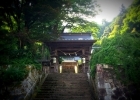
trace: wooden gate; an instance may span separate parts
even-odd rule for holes
[[[62,73],[75,73],[76,72],[76,68],[79,68],[78,67],[78,63],[76,62],[62,62],[61,66],[62,64]],[[79,69],[77,69],[77,70],[78,70]]]

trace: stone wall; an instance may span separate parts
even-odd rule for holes
[[[29,100],[29,99],[32,95],[34,92],[35,88],[37,88],[37,85],[41,84],[41,83],[46,76],[48,72],[47,69],[47,67],[44,67],[41,73],[37,70],[35,69],[30,69],[29,73],[26,79],[23,80],[19,86],[15,87],[10,89],[12,98],[12,100],[26,100],[24,99],[28,100]]]
[[[98,92],[99,100],[112,100],[111,97],[112,91],[110,83],[111,79],[107,78],[105,75],[105,73],[103,69],[102,65],[98,64],[96,68],[96,83]]]
[[[122,85],[120,81],[116,79],[116,76],[113,70],[113,67],[108,67],[110,66],[106,65],[97,64],[96,69],[96,75],[95,82],[98,94],[98,100],[139,100],[135,98],[139,98],[140,93],[137,88],[133,85],[132,84],[125,86],[123,84]]]

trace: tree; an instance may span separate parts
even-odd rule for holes
[[[139,33],[140,31],[140,25],[139,27],[140,21],[140,11],[138,10],[140,7],[140,5],[139,0],[134,0],[133,4],[130,6],[129,10],[126,15],[126,16],[123,21],[123,25],[124,24],[122,28],[123,28],[122,32],[132,32],[135,28],[135,31]]]
[[[97,6],[96,2],[92,2],[92,0],[72,0],[74,1],[68,0],[58,0],[54,0],[53,2],[50,0],[33,0],[35,1],[29,0],[20,0],[18,1],[12,0],[9,2],[8,3],[8,9],[7,7],[6,0],[3,0],[4,4],[1,5],[2,9],[1,8],[3,16],[5,14],[12,17],[5,17],[10,21],[6,22],[9,23],[10,27],[16,26],[18,27],[14,27],[17,32],[16,33],[16,37],[18,37],[19,38],[20,46],[22,49],[26,43],[23,42],[33,43],[39,35],[38,34],[38,32],[39,32],[42,38],[43,35],[45,37],[42,39],[40,38],[36,40],[44,41],[47,39],[52,39],[58,35],[56,34],[62,33],[66,27],[70,27],[75,23],[79,24],[77,25],[84,24],[85,24],[85,22],[81,16],[88,16],[92,17],[96,14],[95,9],[96,5]],[[67,24],[66,26],[62,26],[63,22],[66,22]],[[15,25],[13,24],[14,22],[15,24]],[[30,28],[30,32],[29,30]],[[33,37],[33,41],[32,39]]]
[[[84,15],[88,15],[92,16],[96,14],[94,6],[97,3],[92,3],[91,4],[92,0],[9,0],[1,0],[0,9],[0,31],[1,35],[0,40],[0,62],[1,60],[0,67],[1,67],[0,72],[1,77],[0,80],[4,82],[0,85],[4,87],[2,89],[8,86],[5,82],[8,83],[9,82],[13,83],[16,82],[20,82],[27,75],[25,66],[32,63],[35,67],[39,64],[35,61],[44,57],[48,57],[49,59],[50,54],[49,56],[48,48],[45,46],[44,41],[48,41],[57,39],[58,36],[64,31],[65,27],[73,26],[71,25],[77,22],[79,26],[84,21],[86,21],[82,18],[78,16]],[[65,26],[62,26],[64,22],[69,23]],[[9,76],[13,77],[8,79],[8,75]],[[9,64],[12,67],[8,68]],[[5,65],[7,67],[4,69]],[[17,74],[18,72],[19,76]],[[2,85],[5,84],[5,86]],[[40,68],[39,66],[38,69]]]
[[[102,21],[102,25],[100,27],[100,31],[98,35],[99,39],[100,38],[109,34],[110,30],[109,24],[111,23],[105,20],[107,19],[103,19]]]
[[[66,16],[62,17],[64,22],[66,23],[66,24],[63,29],[67,28],[70,29],[71,27],[75,27],[72,25],[76,25],[75,24],[79,26],[80,26],[87,23],[87,18],[92,17],[94,17],[97,13],[98,12],[94,9],[97,7],[99,7],[97,3],[95,2],[97,1],[89,0],[84,1],[86,0],[74,0],[72,1],[71,2],[71,6],[68,7],[70,8],[64,8],[64,14],[65,12]]]
[[[123,21],[122,24],[118,23],[114,24],[115,23],[114,21],[111,23],[113,27],[113,29],[107,37],[101,38],[101,49],[99,50],[95,50],[94,54],[92,55],[90,65],[91,63],[91,73],[94,77],[95,74],[96,64],[107,64],[111,66],[113,66],[114,71],[117,76],[118,79],[125,85],[134,84],[139,91],[140,87],[139,82],[140,84],[140,75],[139,77],[140,71],[139,64],[140,60],[139,55],[140,57],[140,44],[139,46],[140,40],[139,27],[138,23],[140,22],[139,17],[139,10],[138,12],[139,5],[138,5],[135,3],[139,1],[137,0],[135,0],[133,4],[127,10],[127,11],[122,18],[117,18],[121,16],[119,15],[116,17],[118,22]],[[134,28],[136,29],[133,29]]]
[[[87,22],[87,23],[80,26],[75,26],[71,28],[71,32],[75,32],[73,33],[77,32],[75,33],[86,32],[91,32],[95,39],[96,37],[97,39],[97,35],[99,31],[99,27],[98,24],[97,24],[94,22]]]
[[[126,9],[124,5],[122,3],[119,15],[124,15],[122,14],[126,13]]]

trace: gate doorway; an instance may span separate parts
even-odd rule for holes
[[[78,63],[75,61],[66,61],[62,62],[62,63],[59,69],[60,69],[60,73],[78,73]]]

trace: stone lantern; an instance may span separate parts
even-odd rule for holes
[[[85,61],[85,58],[82,58],[82,62],[84,65]]]
[[[54,56],[53,58],[53,62],[55,65],[56,61],[56,58]]]

